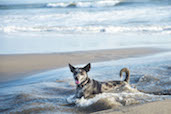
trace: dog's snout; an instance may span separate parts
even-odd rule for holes
[[[78,80],[77,76],[76,78],[75,76],[75,80]]]

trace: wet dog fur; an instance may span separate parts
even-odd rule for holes
[[[126,68],[121,69],[120,73],[120,77],[122,77],[123,72],[125,72],[126,76],[125,80],[121,81],[116,81],[100,82],[93,79],[90,79],[88,76],[88,72],[89,72],[91,68],[91,64],[90,63],[88,64],[84,67],[79,67],[78,69],[78,67],[76,68],[70,64],[69,65],[70,70],[73,74],[73,76],[75,80],[76,86],[77,84],[75,96],[76,98],[80,98],[83,97],[87,99],[87,98],[91,98],[95,96],[95,95],[100,93],[113,91],[115,92],[119,90],[119,89],[123,90],[121,89],[128,84],[129,84],[130,73],[128,69]]]

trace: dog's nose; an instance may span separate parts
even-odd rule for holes
[[[76,78],[75,76],[75,80],[78,80],[77,76]]]

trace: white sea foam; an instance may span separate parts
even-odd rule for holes
[[[64,3],[65,2],[59,3],[49,3],[48,2],[47,7],[63,7],[61,8],[70,7],[79,7],[83,8],[88,7],[86,8],[91,7],[107,7],[114,6],[122,1],[116,0],[106,0],[102,1],[102,0],[101,1],[87,2],[70,2],[66,3],[68,2]]]
[[[14,32],[46,32],[50,31],[59,32],[69,33],[73,32],[84,33],[101,33],[99,32],[109,33],[126,32],[157,32],[170,34],[171,33],[171,29],[169,30],[166,29],[171,28],[171,26],[89,26],[83,27],[79,26],[71,27],[66,27],[50,26],[37,26],[33,27],[13,26],[6,26],[4,27],[0,27],[0,31],[7,33]]]
[[[111,107],[118,107],[127,105],[138,104],[160,100],[162,100],[169,97],[170,96],[159,96],[151,94],[148,94],[140,92],[136,89],[129,86],[127,86],[127,91],[125,90],[121,92],[117,93],[116,92],[104,93],[98,94],[94,97],[89,99],[86,99],[83,97],[80,99],[75,98],[74,95],[71,95],[71,96],[67,98],[67,102],[70,103],[75,103],[77,107],[87,108],[88,107],[98,106]]]
[[[73,95],[68,98],[67,97],[67,102],[70,103],[75,103],[77,107],[87,107],[100,104],[100,105],[104,104],[102,105],[107,105],[111,107],[123,106],[128,105],[135,104],[139,104],[141,103],[154,101],[159,100],[165,99],[165,97],[163,96],[157,96],[143,93],[139,92],[130,93],[124,92],[120,92],[122,93],[107,93],[97,94],[94,98],[88,99],[84,99],[83,97],[80,99],[74,99]]]

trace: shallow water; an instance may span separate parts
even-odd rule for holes
[[[131,75],[130,82],[131,86],[127,86],[124,90],[118,93],[114,92],[104,93],[97,95],[93,98],[87,100],[83,98],[79,99],[73,99],[75,91],[75,86],[73,78],[68,68],[63,68],[41,73],[18,80],[6,83],[0,83],[0,111],[5,113],[10,112],[20,112],[25,113],[30,112],[34,113],[61,112],[69,113],[90,112],[94,112],[98,111],[112,108],[116,109],[123,106],[138,104],[161,100],[170,99],[171,97],[171,80],[170,76],[171,68],[170,70],[171,59],[168,58],[171,54],[170,52],[165,53],[139,58],[131,58],[114,61],[97,63],[93,63],[91,71],[89,73],[89,77],[100,81],[119,80],[123,80],[119,78],[119,73],[120,69],[124,67],[128,67],[131,71]]]

